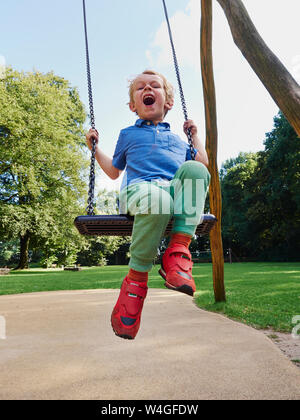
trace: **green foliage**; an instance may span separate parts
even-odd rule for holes
[[[29,73],[20,73],[8,68],[5,79],[0,80],[0,96],[1,100],[0,115],[0,228],[1,238],[9,240],[23,237],[26,233],[30,236],[30,249],[42,249],[46,260],[53,259],[53,255],[60,255],[62,262],[76,253],[83,245],[83,239],[74,231],[73,222],[74,216],[82,211],[78,202],[82,202],[86,187],[84,172],[87,165],[82,149],[84,143],[83,126],[86,115],[77,91],[69,85],[68,81],[53,74]]]
[[[8,266],[9,267],[16,263],[16,259],[18,256],[19,249],[18,242],[13,240],[11,241],[6,241],[0,242],[0,267]]]
[[[266,135],[265,150],[258,153],[242,153],[235,159],[227,160],[220,171],[223,205],[223,213],[222,217],[224,248],[231,247],[240,258],[246,257],[255,259],[284,261],[295,260],[299,259],[300,251],[300,157],[300,143],[298,137],[281,112],[274,118],[274,129]]]
[[[98,214],[108,215],[113,214],[118,214],[119,212],[118,204],[119,196],[119,192],[117,191],[109,191],[105,189],[99,191],[96,197],[96,206]]]
[[[52,264],[56,261],[56,257],[55,255],[51,255],[47,257],[45,256],[43,256],[40,261],[41,267],[46,268],[51,268]]]
[[[77,263],[81,265],[90,266],[103,266],[107,264],[109,257],[119,250],[122,244],[126,243],[126,238],[119,237],[115,236],[109,237],[98,237],[89,239],[84,249],[79,252],[77,256]]]
[[[93,237],[87,239],[84,248],[78,253],[76,262],[81,265],[88,266],[105,266],[109,262],[110,264],[119,263],[117,264],[125,263],[126,258],[126,251],[128,251],[129,243],[128,238],[113,236],[109,237]],[[118,206],[117,202],[119,194],[119,191],[108,191],[105,189],[98,191],[96,198],[96,205],[95,212],[98,214],[118,214]],[[122,255],[125,258],[120,258]]]
[[[248,212],[249,220],[259,227],[259,234],[261,257],[267,259],[286,260],[299,258],[300,252],[300,243],[299,239],[300,231],[300,186],[299,182],[300,176],[300,141],[293,129],[281,113],[274,120],[275,125],[273,131],[267,134],[265,145],[265,151],[260,154],[259,165],[259,169],[254,180],[257,184],[255,199],[256,199],[256,205],[252,205]],[[261,217],[258,216],[258,211],[261,207]],[[261,203],[258,209],[257,203]]]
[[[224,164],[221,171],[222,205],[223,209],[222,218],[222,230],[225,248],[233,248],[238,255],[249,255],[249,251],[252,252],[251,242],[253,238],[251,234],[251,227],[247,215],[249,204],[251,197],[251,190],[250,183],[254,176],[257,169],[257,164],[258,158],[257,154],[251,153],[240,153],[236,159],[231,159]]]

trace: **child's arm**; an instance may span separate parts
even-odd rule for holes
[[[183,127],[185,134],[187,134],[187,131],[190,127],[193,142],[193,146],[197,149],[197,153],[195,157],[195,160],[200,162],[206,166],[207,168],[209,165],[209,163],[207,154],[203,144],[201,142],[198,136],[197,131],[197,127],[193,121],[192,120],[188,120],[184,122],[184,126]]]
[[[94,137],[96,140],[96,146],[95,157],[97,161],[102,169],[110,178],[114,180],[118,178],[122,172],[122,171],[118,169],[112,165],[112,158],[106,155],[97,147],[99,138],[97,130],[90,129],[88,133],[86,135],[87,144],[90,150],[92,149],[92,138]]]

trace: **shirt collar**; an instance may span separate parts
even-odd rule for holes
[[[135,124],[135,126],[140,127],[144,126],[145,125],[150,126],[154,126],[153,122],[148,120],[138,119]],[[160,122],[162,123],[158,123],[158,126],[165,128],[166,130],[170,130],[170,124],[166,122]]]

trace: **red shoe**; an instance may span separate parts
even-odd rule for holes
[[[192,269],[193,263],[191,259],[191,255],[189,250],[186,246],[179,244],[175,244],[168,248],[163,256],[161,270],[160,268],[159,273],[165,280],[165,286],[170,289],[174,290],[193,296],[193,294],[196,290],[195,282],[192,276]]]
[[[140,282],[131,280],[126,276],[122,284],[118,300],[113,310],[111,317],[111,325],[116,335],[125,339],[134,339],[139,329],[143,304],[146,297],[148,288],[146,282]]]

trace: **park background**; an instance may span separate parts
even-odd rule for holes
[[[27,268],[29,263],[45,266],[81,264],[85,265],[122,264],[128,261],[129,238],[99,238],[88,241],[78,235],[73,226],[73,219],[78,214],[84,214],[87,190],[87,170],[88,152],[84,144],[84,132],[88,127],[84,45],[81,1],[48,2],[14,1],[0,5],[3,22],[0,48],[2,75],[9,67],[11,86],[25,86],[24,80],[28,81],[28,89],[21,89],[26,105],[32,98],[31,84],[42,86],[45,80],[51,84],[51,80],[65,92],[72,92],[77,115],[70,140],[62,127],[68,117],[68,101],[57,105],[56,112],[61,112],[62,124],[58,131],[57,121],[51,126],[50,112],[43,117],[38,113],[40,104],[35,104],[34,118],[26,122],[27,133],[22,132],[23,114],[11,113],[15,99],[19,100],[20,89],[7,89],[4,76],[2,80],[2,101],[6,97],[8,106],[1,107],[0,115],[1,155],[1,235],[0,266]],[[236,261],[299,261],[299,140],[277,108],[267,92],[233,43],[226,19],[220,7],[214,3],[214,57],[219,133],[219,164],[223,195],[223,238],[225,252]],[[114,0],[114,4],[89,0],[87,4],[89,35],[97,128],[100,132],[100,144],[106,154],[112,155],[120,129],[135,122],[135,117],[128,109],[128,79],[147,68],[153,68],[165,74],[176,88],[176,82],[161,1],[126,1]],[[190,117],[196,121],[204,140],[205,130],[199,55],[200,1],[168,1],[170,18]],[[280,1],[267,1],[247,0],[245,4],[256,26],[267,43],[299,82],[300,76],[299,26],[297,22],[300,4],[295,0],[288,0],[283,7]],[[108,212],[113,207],[119,186],[118,182],[111,183],[100,170],[97,175],[98,212]],[[56,167],[50,178],[50,184],[43,178],[43,191],[39,190],[43,159],[66,165],[66,175],[55,178]],[[193,256],[197,262],[210,260],[208,238],[195,238],[192,245]],[[173,131],[181,133],[183,118],[177,89],[175,108],[167,116]],[[42,88],[39,95],[53,98],[53,104],[58,96],[55,90],[44,92]],[[61,146],[64,142],[73,148],[72,159],[66,159],[68,150]],[[9,127],[7,122],[17,118],[18,123]],[[55,186],[52,179],[62,180]],[[49,138],[55,139],[49,148]]]
[[[110,288],[118,289],[127,271],[130,238],[110,237],[87,239],[79,235],[73,224],[74,217],[85,212],[87,198],[89,153],[85,144],[85,132],[89,126],[81,0],[72,0],[45,2],[13,0],[1,4],[0,80],[0,259],[1,274],[0,295],[44,291]],[[225,261],[234,263],[225,265],[226,302],[215,303],[208,238],[195,237],[191,245],[194,262],[193,274],[196,284],[195,303],[202,308],[221,312],[233,318],[259,328],[271,328],[276,331],[291,332],[299,315],[300,237],[299,139],[234,44],[226,19],[220,7],[214,1],[214,62],[217,97],[219,140],[218,158],[223,202],[222,226]],[[157,0],[103,2],[96,0],[88,0],[87,5],[96,123],[104,152],[112,156],[120,129],[134,123],[136,117],[128,111],[128,80],[146,68],[153,68],[162,73],[177,87],[161,2]],[[199,56],[200,1],[196,0],[172,0],[167,3],[190,117],[195,120],[204,140],[205,128]],[[298,0],[286,0],[284,6],[280,0],[245,0],[244,3],[263,38],[299,83],[300,80],[299,17],[300,7]],[[120,183],[110,181],[98,170],[97,177],[97,213],[114,212]],[[177,89],[174,109],[167,116],[173,130],[181,134],[183,118]],[[156,265],[150,273],[149,287],[164,288]],[[163,240],[156,264],[167,245]],[[78,271],[61,270],[64,266]]]
[[[57,128],[57,122],[38,114],[40,108],[35,108],[35,117],[25,124],[33,126],[26,132],[27,141],[17,142],[25,115],[12,115],[10,111],[19,96],[3,84],[9,105],[0,110],[2,143],[1,180],[1,227],[0,266],[27,268],[29,262],[40,263],[44,266],[81,264],[87,265],[119,264],[128,262],[129,238],[100,238],[87,241],[79,236],[72,226],[74,215],[84,213],[87,189],[87,163],[89,156],[84,143],[84,132],[88,127],[84,42],[81,1],[47,2],[42,5],[33,0],[7,2],[0,7],[3,18],[0,52],[3,76],[8,71],[25,72],[25,76],[18,73],[20,86],[30,79],[32,84],[43,83],[42,78],[62,77],[65,92],[74,92],[77,114],[71,142],[74,148],[71,159],[58,158],[63,155],[62,141],[68,142],[68,133]],[[223,236],[225,256],[232,261],[297,261],[299,257],[299,140],[267,92],[233,43],[226,19],[220,7],[214,3],[214,58],[217,98],[219,141],[218,157],[223,195]],[[161,1],[114,1],[114,7],[109,3],[90,0],[87,4],[89,35],[95,103],[96,125],[100,133],[100,144],[106,154],[112,155],[120,129],[134,123],[136,117],[128,109],[128,79],[147,68],[153,68],[165,74],[176,88],[176,81]],[[203,140],[205,133],[199,54],[200,1],[169,1],[169,13],[190,117],[196,120]],[[288,0],[283,7],[280,1],[251,1],[244,2],[263,38],[296,79],[300,81],[300,61],[298,15],[300,4],[295,0]],[[98,213],[114,212],[119,186],[98,170],[97,177],[97,191]],[[48,180],[41,180],[41,161],[43,157],[68,167],[62,184],[52,184],[59,171],[57,167]],[[195,261],[210,261],[208,238],[195,238],[191,248]],[[174,131],[181,134],[183,117],[177,88],[175,105],[168,118]],[[76,194],[70,194],[61,201],[58,192],[69,186],[71,176]],[[13,136],[6,122],[15,118],[21,121]],[[29,81],[28,88],[22,91],[25,104],[33,98]],[[59,139],[49,147],[49,131]],[[56,92],[45,92],[41,89],[40,95],[50,95],[56,101]],[[37,132],[47,126],[43,134],[45,149]],[[40,159],[32,159],[31,149],[40,154]],[[27,243],[24,250],[20,244],[25,235]],[[54,111],[61,114],[66,102]],[[40,187],[40,193],[32,192]],[[161,253],[165,246],[162,242]]]

